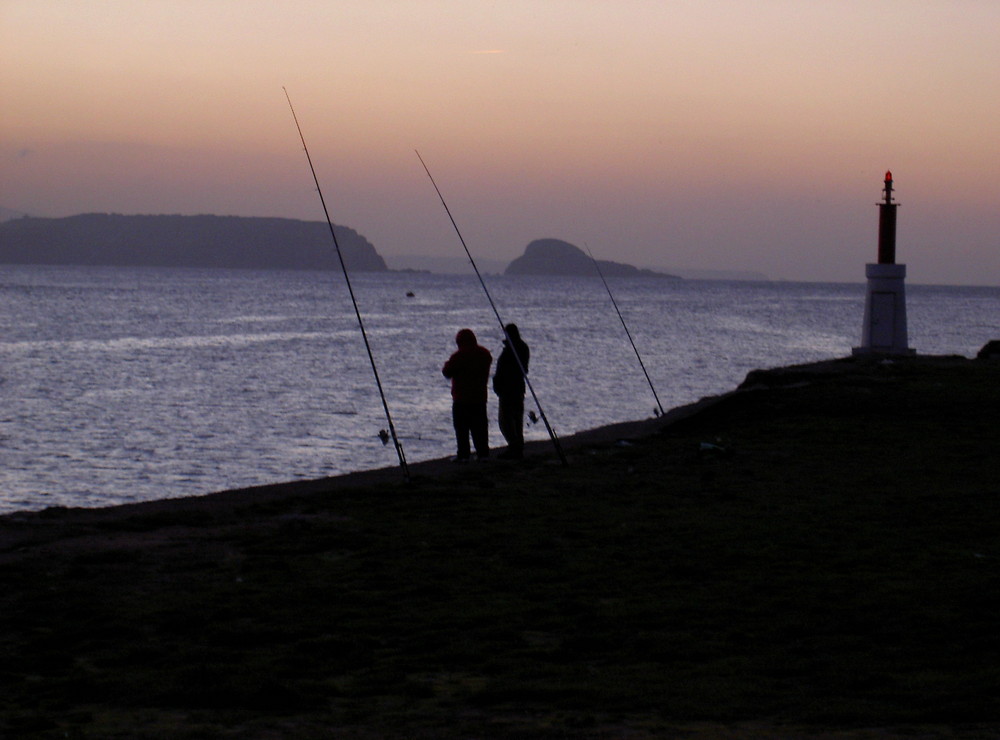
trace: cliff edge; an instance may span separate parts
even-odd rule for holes
[[[261,218],[226,216],[84,214],[62,218],[16,218],[0,223],[0,264],[49,264],[327,270],[340,269],[339,261],[330,236],[328,223],[278,218]],[[351,228],[335,225],[335,231],[347,269],[356,271],[380,272],[388,269],[383,259],[367,239]]]

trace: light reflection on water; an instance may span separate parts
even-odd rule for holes
[[[181,495],[396,465],[395,451],[377,441],[385,419],[354,313],[340,273],[226,271],[0,266],[0,512],[57,505],[88,506]],[[845,356],[860,340],[864,285],[610,279],[609,283],[664,406],[673,407],[733,388],[750,370]],[[516,321],[532,348],[531,380],[558,434],[651,415],[655,402],[600,279],[487,276],[486,281],[504,321]],[[411,462],[452,453],[448,383],[439,373],[458,328],[471,327],[496,357],[500,348],[500,329],[475,277],[409,274],[353,275],[355,291],[396,427]],[[907,286],[910,344],[922,353],[973,355],[988,339],[1000,337],[1000,289]],[[544,427],[528,427],[528,438],[545,439]],[[490,439],[501,441],[494,422]]]

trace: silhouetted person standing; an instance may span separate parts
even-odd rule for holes
[[[493,356],[487,349],[479,345],[473,330],[466,328],[458,332],[455,339],[458,350],[452,354],[442,369],[444,377],[451,379],[452,408],[457,444],[457,462],[464,462],[470,459],[470,434],[479,460],[489,458],[487,403],[487,386]]]
[[[527,373],[530,353],[529,346],[521,339],[517,325],[511,323],[504,327],[507,337],[503,343],[503,349],[497,362],[496,371],[493,380],[493,389],[499,398],[498,411],[498,419],[500,430],[508,445],[507,450],[498,456],[505,459],[522,459],[524,446],[523,427],[525,383],[523,372]]]

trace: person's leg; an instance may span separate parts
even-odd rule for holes
[[[523,431],[524,409],[524,397],[519,395],[510,400],[510,406],[508,414],[510,418],[508,422],[511,436],[508,440],[510,448],[518,456],[522,455],[524,443]]]
[[[457,402],[453,402],[453,423],[456,435],[457,449],[457,457],[461,460],[467,460],[470,456],[470,422],[468,410],[465,404]]]
[[[498,423],[501,434],[509,446],[511,443],[513,432],[511,428],[511,419],[509,397],[505,396],[500,396],[498,404]]]
[[[484,459],[489,457],[487,404],[484,402],[471,405],[469,422],[472,436],[472,440],[479,458]]]
[[[498,419],[501,431],[507,443],[507,449],[500,457],[516,459],[521,457],[523,452],[523,396],[506,396],[501,399],[499,404]]]

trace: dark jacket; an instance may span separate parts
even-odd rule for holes
[[[503,343],[503,349],[497,362],[496,372],[493,379],[493,390],[499,396],[523,396],[525,392],[525,380],[517,361],[519,357],[525,373],[528,371],[530,352],[528,345],[521,340],[519,334],[515,331],[508,330],[510,341],[505,339]]]
[[[456,342],[459,348],[447,361],[442,370],[444,377],[451,379],[451,393],[454,401],[463,402],[487,402],[487,385],[493,357],[488,350],[478,344],[474,333],[469,329],[462,329],[456,336]]]

